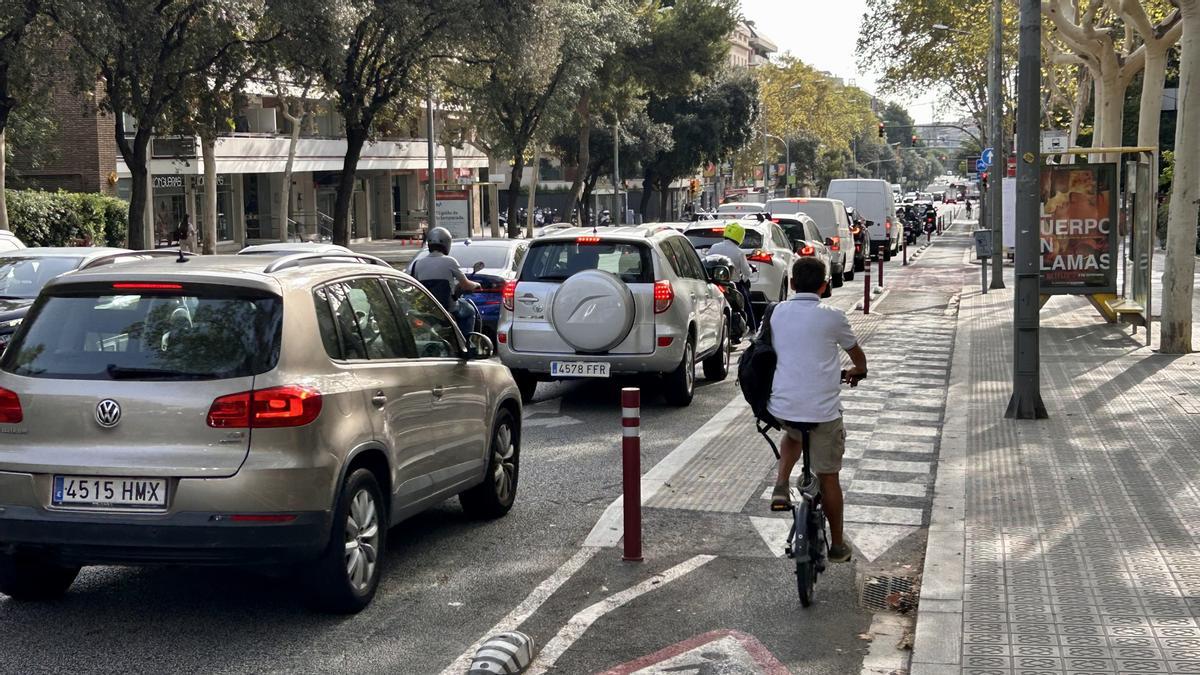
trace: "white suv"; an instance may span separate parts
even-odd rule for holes
[[[745,228],[745,237],[740,247],[746,255],[753,271],[751,279],[751,299],[760,317],[767,305],[787,299],[790,289],[788,280],[796,255],[794,247],[785,232],[775,222],[752,218],[737,220]],[[712,223],[697,222],[684,233],[695,248],[704,250],[723,239],[725,223]]]
[[[693,396],[695,363],[701,360],[706,379],[721,380],[727,376],[730,356],[729,309],[721,292],[710,283],[702,263],[687,239],[669,226],[574,228],[531,241],[517,280],[506,283],[497,333],[498,353],[503,363],[510,368],[525,400],[532,399],[538,381],[566,378],[606,378],[617,374],[654,373],[663,374],[665,398],[673,405],[689,405]]]

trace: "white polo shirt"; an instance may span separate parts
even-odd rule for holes
[[[799,293],[776,305],[770,320],[772,342],[778,358],[768,410],[778,420],[819,423],[837,420],[843,414],[840,399],[841,353],[858,343],[844,312],[823,304],[815,293]]]

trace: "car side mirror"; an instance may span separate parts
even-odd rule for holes
[[[480,333],[474,332],[467,335],[467,358],[474,360],[490,359],[494,354],[494,345],[489,337]]]
[[[718,265],[711,268],[709,274],[711,281],[723,284],[729,283],[731,278],[731,270],[726,266],[722,265]]]
[[[485,263],[482,261],[476,261],[472,267],[473,273],[477,273],[481,271],[481,270],[485,268]]]

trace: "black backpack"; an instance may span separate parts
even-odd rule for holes
[[[766,310],[762,318],[760,332],[745,349],[739,359],[738,366],[738,380],[743,396],[749,404],[756,421],[756,429],[767,440],[776,456],[779,456],[778,448],[767,432],[781,429],[780,423],[767,409],[771,394],[777,361],[776,351],[773,346],[770,320],[776,305],[772,304]]]

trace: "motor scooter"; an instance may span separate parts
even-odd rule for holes
[[[726,256],[718,254],[709,254],[702,260],[710,281],[720,289],[731,310],[730,340],[732,344],[737,344],[749,334],[749,320],[743,294],[731,280],[732,260]]]

